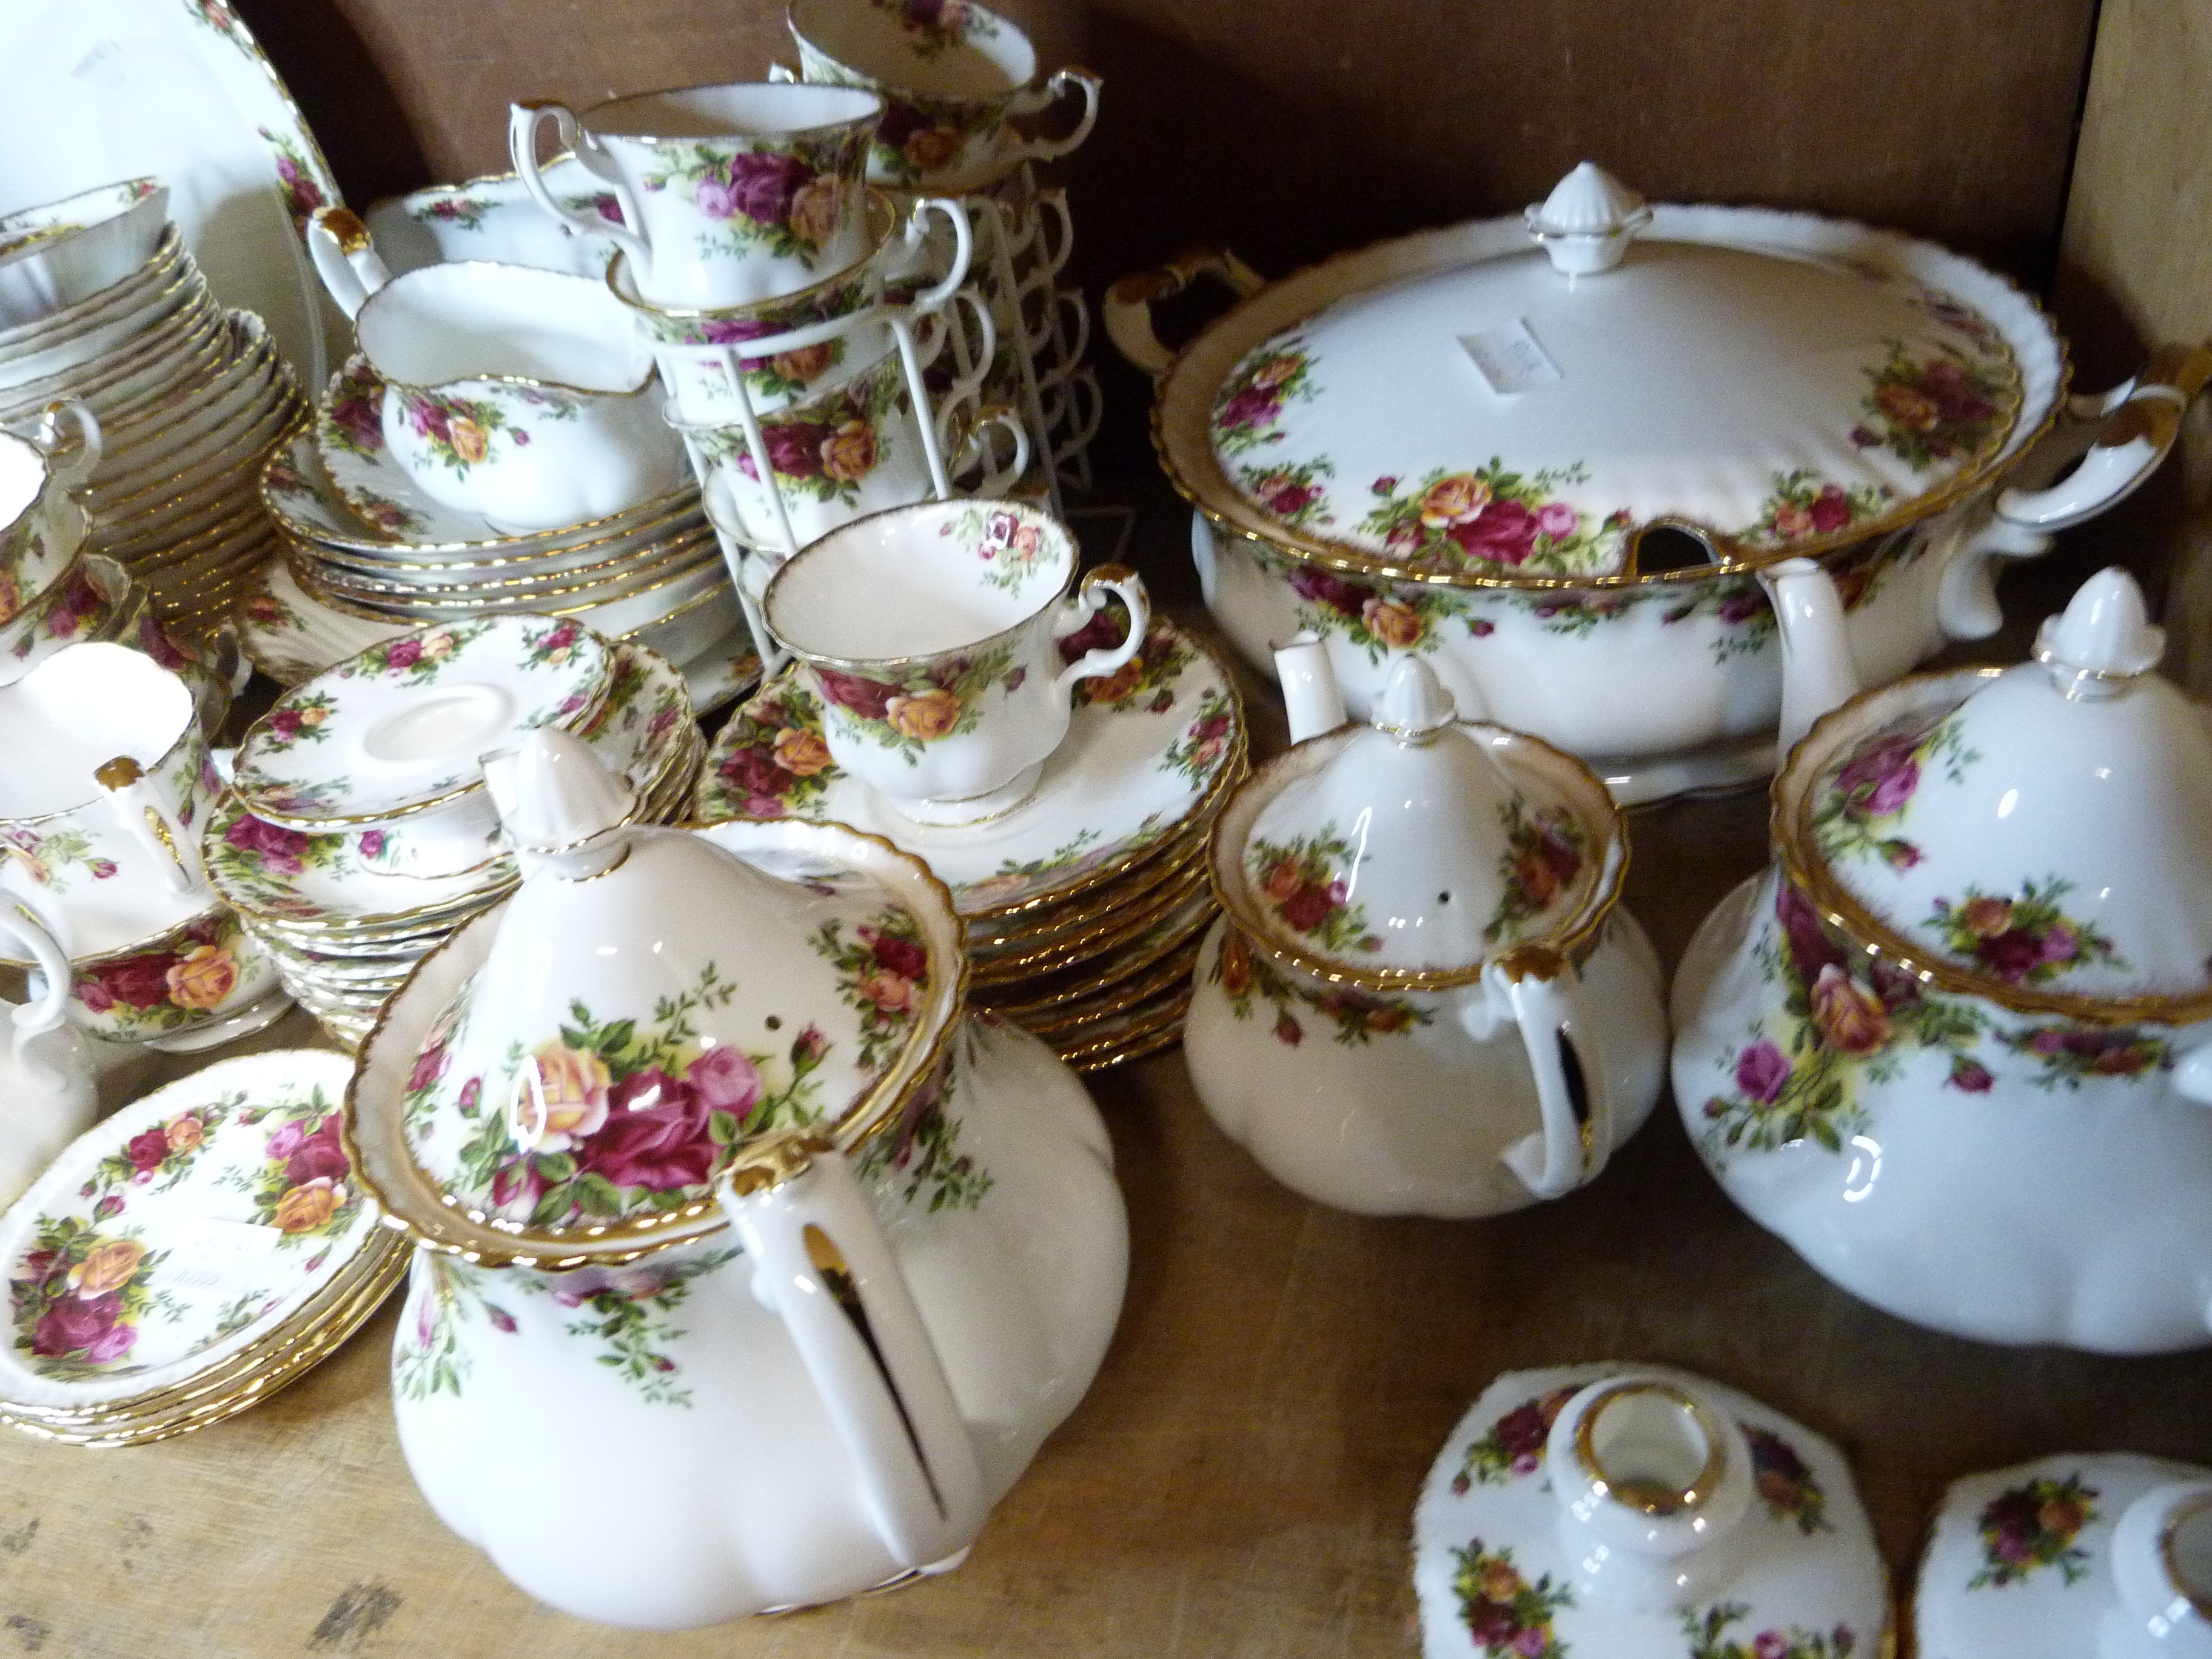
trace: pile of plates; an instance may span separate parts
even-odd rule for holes
[[[282,535],[283,565],[268,568],[240,618],[248,651],[277,678],[297,679],[297,642],[284,639],[283,617],[260,597],[339,637],[507,612],[574,617],[606,636],[635,641],[688,670],[703,659],[750,656],[750,638],[715,537],[692,485],[606,519],[519,537],[502,535],[480,517],[433,502],[386,452],[380,422],[381,380],[358,356],[331,381],[312,427],[271,459],[262,477],[262,496]]]
[[[43,1438],[112,1448],[164,1439],[216,1423],[270,1395],[331,1353],[370,1316],[404,1276],[410,1254],[353,1173],[339,1131],[350,1062],[328,1051],[292,1049],[222,1061],[130,1104],[76,1140],[0,1220],[0,1255],[11,1288],[9,1340],[0,1344],[0,1420]]]
[[[98,422],[101,458],[81,500],[93,516],[86,551],[114,558],[150,595],[156,615],[183,634],[205,635],[219,626],[276,543],[255,489],[262,465],[307,413],[293,379],[258,317],[220,307],[162,209],[167,195],[148,179],[107,187],[106,217],[47,232],[5,265],[37,255],[56,264],[78,240],[113,237],[111,264],[128,264],[127,274],[33,319],[0,331],[0,422],[31,420],[56,402],[80,402]],[[40,291],[58,301],[75,289],[41,284]]]
[[[457,928],[506,897],[519,881],[514,859],[489,834],[457,857],[449,840],[406,817],[379,829],[320,834],[254,817],[234,790],[221,798],[204,832],[201,850],[210,881],[275,958],[286,990],[349,1050],[358,1046],[416,963]],[[636,794],[635,821],[668,823],[684,817],[706,752],[683,678],[656,653],[635,645],[611,642],[605,699],[578,732],[610,769],[627,778]],[[319,681],[312,681],[278,702],[265,720],[315,708]],[[440,629],[416,635],[428,646]]]
[[[1036,793],[1023,805],[993,821],[956,828],[921,827],[896,815],[874,791],[832,764],[822,735],[820,701],[793,669],[744,702],[718,737],[700,785],[696,816],[702,820],[789,816],[840,822],[882,836],[926,861],[948,886],[968,927],[971,1006],[1012,1018],[1046,1040],[1072,1065],[1091,1070],[1137,1057],[1178,1040],[1200,939],[1218,908],[1206,873],[1206,841],[1215,816],[1248,765],[1245,724],[1231,678],[1204,645],[1156,617],[1141,654],[1114,678],[1081,682],[1068,737],[1046,764]]]

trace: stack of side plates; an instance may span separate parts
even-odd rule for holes
[[[353,1173],[340,1129],[350,1062],[326,1051],[291,1049],[222,1061],[127,1106],[76,1139],[0,1220],[0,1256],[11,1287],[9,1340],[0,1346],[0,1420],[45,1438],[101,1448],[143,1443],[191,1431],[241,1411],[302,1375],[356,1330],[404,1276],[410,1254]]]
[[[251,816],[235,793],[225,793],[210,817],[202,842],[203,860],[212,884],[273,955],[287,991],[349,1050],[358,1046],[416,963],[464,923],[506,897],[519,879],[513,855],[491,844],[467,867],[448,872],[451,859],[423,860],[420,833],[399,824],[358,833],[311,835]],[[580,732],[610,769],[627,778],[637,795],[636,821],[668,823],[684,817],[706,750],[682,677],[649,649],[626,644],[615,647],[608,694],[599,713]]]
[[[482,518],[433,502],[386,451],[380,422],[383,383],[358,356],[328,386],[312,428],[271,459],[262,477],[262,496],[282,533],[285,568],[266,571],[258,589],[303,623],[288,630],[272,607],[249,601],[240,619],[250,651],[274,672],[294,665],[302,627],[357,640],[367,629],[404,629],[508,611],[575,617],[608,637],[634,640],[686,669],[703,658],[750,653],[741,609],[693,485],[604,520],[518,537],[501,534]]]
[[[101,459],[82,501],[93,517],[86,551],[114,558],[150,593],[155,613],[182,633],[205,635],[217,627],[275,545],[275,533],[255,493],[261,465],[297,428],[307,412],[295,384],[257,316],[220,307],[173,226],[163,228],[151,254],[128,276],[53,313],[0,333],[0,422],[21,422],[58,402],[80,401],[100,426]]]
[[[701,783],[696,816],[705,821],[785,816],[836,820],[884,837],[931,864],[968,924],[971,1006],[1018,1019],[1080,1069],[1110,1066],[1170,1044],[1180,1036],[1199,940],[1217,907],[1205,870],[1210,825],[1248,763],[1245,725],[1231,678],[1203,645],[1157,618],[1140,656],[1114,678],[1081,683],[1067,739],[1046,763],[1036,793],[1023,806],[981,825],[925,828],[901,817],[872,790],[834,765],[822,735],[822,705],[795,669],[780,677],[741,706],[716,740]]]

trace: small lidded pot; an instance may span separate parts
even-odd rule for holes
[[[1730,1195],[1844,1288],[1904,1317],[1985,1341],[2063,1343],[2106,1352],[2161,1352],[2212,1340],[2212,714],[2153,672],[2164,645],[2131,577],[2115,568],[2094,576],[2039,633],[2033,662],[1921,676],[1858,696],[1814,725],[1774,787],[1775,868],[1724,902],[1691,945],[1675,988],[1674,1089],[1693,1139]]]
[[[1279,653],[1296,735],[1320,731],[1255,774],[1228,804],[1212,836],[1212,874],[1227,914],[1204,948],[1185,1042],[1195,1087],[1217,1122],[1280,1180],[1318,1200],[1362,1212],[1485,1216],[1561,1195],[1593,1178],[1655,1103],[1665,1042],[1656,960],[1633,920],[1614,911],[1628,858],[1625,826],[1600,780],[1578,762],[1533,737],[1462,719],[1423,659],[1400,659],[1369,722],[1346,724],[1322,646],[1308,640]]]

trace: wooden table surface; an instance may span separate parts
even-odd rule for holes
[[[1093,1390],[994,1514],[966,1566],[945,1578],[827,1608],[671,1636],[594,1627],[535,1606],[435,1520],[409,1479],[393,1434],[386,1370],[394,1307],[298,1385],[231,1422],[155,1447],[94,1453],[0,1433],[0,1654],[174,1659],[346,1655],[536,1659],[999,1655],[1163,1658],[1408,1654],[1418,1650],[1407,1540],[1424,1472],[1471,1399],[1501,1370],[1606,1358],[1663,1360],[1746,1389],[1841,1443],[1853,1461],[1893,1572],[1907,1581],[1929,1510],[1955,1475],[2054,1450],[2128,1448],[2212,1463],[2212,1353],[2131,1361],[1971,1344],[1914,1328],[1843,1296],[1735,1209],[1707,1176],[1666,1103],[1596,1184],[1561,1202],[1483,1223],[1370,1219],[1328,1212],[1279,1188],[1210,1125],[1176,1052],[1093,1079],[1131,1211],[1133,1260],[1121,1325]],[[1671,964],[1706,909],[1763,862],[1764,797],[1755,793],[1638,812],[1628,902]],[[1177,611],[1191,610],[1175,513],[1154,501],[1138,556]],[[546,1517],[582,1551],[648,1490],[606,1445],[610,1499],[594,1513]],[[2007,593],[2015,639],[2080,571]],[[1263,750],[1282,740],[1271,694],[1247,682]]]

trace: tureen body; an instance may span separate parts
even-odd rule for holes
[[[1709,916],[1681,964],[1673,994],[1674,1092],[1694,1143],[1731,1197],[1844,1288],[1899,1316],[1963,1336],[2119,1352],[2172,1351],[2212,1341],[2212,1054],[2206,835],[2212,835],[2212,715],[2147,672],[2158,653],[2131,583],[2108,571],[2044,630],[2038,664],[1917,678],[1859,698],[1815,726],[1775,787],[1776,866]]]

